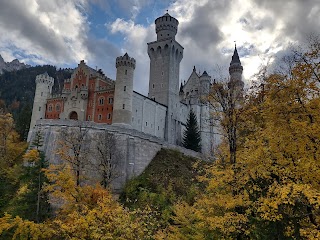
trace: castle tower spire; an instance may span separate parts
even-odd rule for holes
[[[241,90],[243,90],[244,84],[242,80],[242,76],[243,68],[241,64],[240,58],[237,49],[236,45],[235,43],[235,47],[231,62],[230,63],[229,72],[230,76],[230,80],[229,84],[237,87]]]

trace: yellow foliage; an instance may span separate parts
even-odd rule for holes
[[[303,61],[296,64],[288,76],[276,74],[269,76],[248,99],[241,112],[241,120],[237,129],[241,134],[238,139],[237,161],[234,165],[226,163],[226,147],[222,146],[218,161],[208,170],[207,176],[200,179],[207,184],[207,189],[196,201],[192,206],[182,203],[175,206],[174,224],[165,231],[159,233],[159,239],[165,239],[165,235],[170,239],[234,239],[240,237],[244,238],[263,239],[287,238],[298,239],[320,239],[320,110],[319,65]],[[316,50],[301,56],[305,59],[320,59],[320,47]]]
[[[38,162],[40,159],[40,154],[38,150],[36,149],[32,149],[28,151],[23,155],[23,159],[29,163],[36,162]]]

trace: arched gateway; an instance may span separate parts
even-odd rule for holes
[[[78,120],[78,116],[77,112],[73,111],[72,111],[69,116],[69,119],[76,120]]]

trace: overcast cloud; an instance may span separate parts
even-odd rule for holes
[[[149,61],[147,53],[147,42],[156,40],[154,25],[155,18],[163,14],[167,8],[170,14],[180,21],[177,40],[184,48],[184,58],[181,63],[180,80],[187,80],[194,66],[201,72],[205,70],[213,76],[217,64],[227,71],[236,40],[244,71],[244,77],[248,85],[252,74],[256,73],[260,65],[273,60],[277,53],[283,55],[290,43],[298,44],[303,42],[310,33],[319,34],[320,24],[320,0],[177,0],[173,1],[131,0],[112,0],[108,1],[100,0],[0,0],[0,53],[7,62],[17,58],[29,64],[54,64],[60,67],[67,66],[76,66],[80,60],[85,59],[90,66],[101,68],[110,78],[115,78],[115,57],[126,52],[137,60],[137,67],[135,73],[134,88],[146,95],[148,91],[149,67]],[[95,13],[95,8],[99,8],[104,14],[102,28],[99,36],[93,30],[95,23],[88,20]]]

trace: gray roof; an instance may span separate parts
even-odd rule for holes
[[[235,47],[234,52],[232,57],[232,61],[231,61],[230,65],[235,64],[240,64],[241,65],[240,59],[238,54],[236,46]]]

